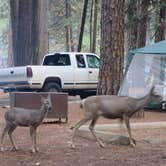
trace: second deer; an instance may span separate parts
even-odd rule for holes
[[[137,112],[150,102],[151,100],[155,98],[155,97],[159,98],[161,97],[154,92],[154,87],[152,87],[147,95],[142,98],[138,99],[129,97],[124,97],[120,96],[110,95],[92,96],[87,98],[82,101],[81,106],[84,109],[85,113],[84,118],[77,123],[73,128],[74,130],[72,138],[72,147],[74,148],[75,146],[73,141],[76,131],[84,124],[89,121],[91,121],[89,128],[92,134],[97,141],[98,144],[102,147],[104,147],[104,143],[97,137],[94,131],[94,127],[99,117],[102,116],[106,118],[113,119],[120,119],[120,123],[124,121],[129,135],[129,140],[131,145],[135,147],[135,142],[132,138],[130,126],[130,121],[131,116]]]

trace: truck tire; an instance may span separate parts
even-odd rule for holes
[[[43,90],[45,92],[61,92],[61,88],[60,85],[55,82],[49,82],[45,84]]]
[[[89,96],[86,94],[81,93],[80,96],[81,99],[83,99]]]

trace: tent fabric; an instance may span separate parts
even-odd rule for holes
[[[162,95],[164,101],[166,101],[166,40],[150,45],[134,50],[130,51],[128,55],[128,61],[123,81],[120,88],[118,95],[123,96],[130,96],[136,98],[140,98],[146,95],[152,85],[155,85],[156,90]]]
[[[164,40],[150,45],[148,45],[139,49],[134,49],[136,50],[131,51],[131,53],[137,53],[152,54],[166,54],[166,40]]]
[[[166,40],[165,40],[152,44],[148,45],[144,47],[136,49],[129,51],[127,59],[127,63],[126,65],[125,72],[124,76],[125,75],[132,60],[135,54],[139,53],[142,54],[157,54],[155,55],[161,54],[159,55],[164,54],[162,55],[166,56]]]

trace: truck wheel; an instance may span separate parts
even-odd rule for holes
[[[80,98],[83,99],[87,97],[88,95],[82,93],[81,95],[80,93]]]
[[[48,84],[47,82],[43,89],[44,92],[61,92],[61,88],[57,83],[53,82],[49,82]]]

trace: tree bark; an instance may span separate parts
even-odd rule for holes
[[[9,24],[9,34],[8,39],[9,43],[8,50],[8,56],[7,63],[9,67],[15,66],[14,65],[14,63],[13,56],[14,58],[13,53],[13,49],[12,36],[12,31],[11,22],[11,18],[8,19],[10,19]]]
[[[39,64],[41,60],[40,60],[47,51],[48,44],[47,29],[47,0],[35,0],[37,1],[29,0],[10,0],[11,16],[12,38],[12,44],[14,64],[16,66],[28,65],[33,64]]]
[[[88,0],[84,0],[84,4],[82,17],[81,26],[79,38],[78,45],[78,52],[80,52],[82,48],[82,44],[84,29],[84,27],[86,19],[87,10],[88,4]]]
[[[128,7],[127,20],[128,18],[127,35],[127,47],[128,45],[127,52],[128,52],[131,50],[142,47],[146,45],[146,34],[147,24],[148,12],[147,12],[149,4],[149,1],[145,0],[131,0]]]
[[[92,48],[92,52],[95,53],[96,51],[96,36],[97,26],[97,22],[98,8],[98,0],[93,1],[95,2],[94,5],[94,18],[93,31],[93,37]]]
[[[148,10],[149,2],[146,0],[137,0],[137,13],[138,13],[137,15],[139,16],[137,28],[137,48],[138,48],[142,47],[146,45],[146,38],[147,26]]]
[[[10,47],[12,51],[11,50],[11,55],[10,60],[13,59],[13,65],[15,64],[17,60],[17,56],[13,56],[16,55],[17,55],[17,41],[18,25],[18,5],[19,1],[17,0],[14,1],[10,0],[10,17],[11,25],[10,23],[11,29],[11,35],[9,39],[13,40],[8,43],[13,45],[8,47]],[[12,64],[12,62],[9,63]]]
[[[156,31],[155,36],[155,42],[157,42],[161,41],[165,39],[165,34],[166,22],[165,24],[166,18],[165,20],[166,16],[166,6],[162,6],[165,4],[166,4],[166,0],[161,0],[160,3],[162,7],[160,8],[159,17],[159,25]]]
[[[102,3],[102,11],[101,26],[102,24],[101,31],[101,63],[99,73],[99,80],[97,93],[100,94],[117,94],[117,93],[119,89],[123,71],[124,47],[124,0],[103,0]]]
[[[72,34],[72,30],[70,22],[70,20],[68,20],[69,23],[65,26],[66,34],[66,43],[67,51],[74,51],[73,43]],[[70,0],[66,0],[66,18],[69,19],[71,18],[71,4]]]
[[[39,14],[39,20],[38,25],[35,26],[38,26],[37,33],[39,33],[38,41],[38,45],[35,47],[38,47],[38,51],[35,55],[37,56],[37,64],[41,64],[42,61],[45,54],[48,53],[49,44],[48,43],[48,17],[47,13],[48,9],[48,0],[38,0],[39,6],[39,11],[38,16]],[[35,64],[36,64],[36,62],[32,63]],[[34,40],[36,40],[35,38]]]
[[[90,18],[89,23],[89,30],[90,32],[89,33],[90,37],[89,35],[90,39],[90,52],[92,52],[92,41],[93,35],[92,34],[93,22],[92,24],[93,16],[93,0],[91,2]]]

